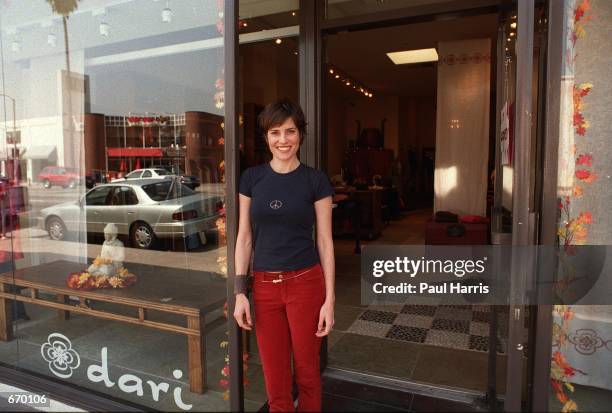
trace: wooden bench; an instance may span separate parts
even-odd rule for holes
[[[153,328],[160,330],[187,335],[188,363],[190,391],[201,394],[206,390],[205,324],[205,314],[223,306],[226,301],[226,280],[212,273],[138,264],[127,264],[128,269],[139,277],[135,285],[121,289],[96,289],[88,291],[70,289],[66,284],[66,279],[69,273],[83,271],[87,264],[60,260],[6,273],[0,275],[0,340],[9,341],[13,339],[12,300],[49,307],[57,310],[60,319],[69,320],[71,312]],[[69,303],[68,296],[78,297],[82,302],[87,299],[97,302],[111,303],[118,308],[128,307],[134,310],[134,316],[131,316]],[[150,320],[147,311],[178,315],[185,321],[184,325]],[[25,295],[11,293],[14,287],[28,288],[31,294]],[[51,294],[56,300],[41,298],[40,291]]]

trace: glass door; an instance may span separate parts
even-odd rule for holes
[[[483,176],[480,188],[463,181],[457,189],[474,190],[482,199],[480,214],[486,219],[488,195],[493,187],[489,177],[494,168],[496,94],[495,60],[499,58],[495,45],[499,37],[500,14],[496,12],[462,13],[450,20],[407,21],[373,29],[350,28],[328,29],[324,32],[323,102],[325,123],[321,147],[327,152],[325,170],[336,185],[338,205],[334,210],[334,239],[337,267],[337,323],[328,343],[328,369],[402,381],[417,392],[427,389],[451,389],[465,401],[482,398],[492,385],[499,395],[505,393],[506,382],[508,311],[484,305],[457,304],[441,298],[417,297],[398,305],[368,305],[361,302],[360,251],[371,246],[412,247],[433,245],[437,242],[435,234],[441,226],[431,220],[440,207],[436,203],[447,201],[439,195],[453,192],[451,167],[469,167],[460,161],[461,152],[444,153],[450,145],[441,143],[447,130],[455,134],[455,127],[470,128],[482,138],[481,150],[472,161]],[[389,53],[409,53],[431,49],[437,53],[436,59],[403,64],[394,63]],[[454,76],[477,79],[471,90],[479,99],[469,102],[468,89],[443,86],[462,83],[451,80]],[[462,112],[461,107],[480,105],[481,111]],[[441,188],[436,176],[447,172],[448,177],[440,182],[451,185]],[[484,238],[475,237],[472,242],[490,243],[486,228]],[[499,367],[491,378],[491,362]],[[490,341],[491,331],[500,336]],[[445,155],[450,163],[442,167]],[[453,109],[454,102],[465,102]]]
[[[470,63],[482,61],[458,50],[461,40],[488,38],[491,76],[479,84],[490,92],[482,125],[488,125],[482,159],[486,176],[483,192],[487,201],[482,213],[492,222],[483,244],[528,245],[535,243],[536,215],[517,215],[514,211],[536,211],[537,188],[538,121],[546,43],[539,43],[538,24],[545,19],[530,1],[520,6],[516,2],[493,11],[461,14],[450,20],[395,23],[386,26],[377,20],[375,29],[365,29],[367,24],[334,27],[328,20],[322,33],[323,44],[322,115],[324,121],[321,146],[326,153],[324,168],[340,193],[347,196],[334,211],[334,237],[337,267],[337,324],[328,344],[328,370],[384,379],[399,379],[417,392],[426,388],[451,389],[472,403],[483,400],[495,409],[497,395],[505,395],[506,405],[518,411],[525,397],[522,391],[529,372],[520,367],[526,361],[532,311],[523,306],[454,305],[450,303],[420,299],[398,305],[367,306],[360,301],[360,251],[371,245],[432,245],[438,242],[431,238],[440,195],[453,189],[439,187],[434,177],[442,171],[441,128],[464,128],[467,120],[459,108],[445,124],[445,97],[464,99],[466,90],[445,88],[441,96],[444,66],[451,66],[455,73]],[[402,65],[394,64],[387,53],[435,49],[438,62],[423,61]],[[513,281],[514,293],[523,294],[527,286]],[[385,153],[389,153],[388,161],[375,161]],[[454,175],[446,174],[443,182],[451,182]],[[457,49],[445,53],[448,44]],[[471,185],[462,181],[465,190]]]

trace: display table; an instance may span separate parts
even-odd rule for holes
[[[351,209],[356,208],[355,212],[346,210],[341,215],[342,203],[339,203],[339,207],[334,210],[335,226],[335,235],[343,235],[352,234],[360,237],[364,236],[371,240],[379,236],[383,228],[382,213],[382,199],[383,191],[374,189],[362,190],[340,190],[336,188],[336,193],[340,194],[344,194],[348,196],[348,200],[342,202],[351,203]],[[351,223],[350,227],[346,228],[341,226],[340,219],[349,219]]]
[[[205,314],[223,306],[226,301],[226,281],[208,273],[188,270],[178,271],[174,268],[145,265],[128,265],[138,277],[137,283],[127,288],[119,289],[96,289],[88,291],[69,289],[65,282],[69,273],[82,271],[87,265],[80,263],[62,260],[18,270],[14,274],[10,272],[0,275],[0,340],[9,341],[13,339],[12,307],[10,301],[15,300],[57,309],[60,319],[68,320],[71,311],[95,317],[129,323],[187,335],[188,363],[190,391],[201,394],[206,390],[205,324]],[[89,307],[69,304],[68,300],[69,296],[101,302],[111,303],[120,307],[130,307],[136,310],[134,316],[93,309]],[[149,310],[165,314],[173,314],[185,317],[186,323],[159,322],[151,320],[146,316]],[[30,289],[30,296],[25,296],[8,292],[15,286]],[[56,301],[41,298],[38,293],[42,291],[55,295]]]

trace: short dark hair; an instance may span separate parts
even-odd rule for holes
[[[306,135],[306,123],[304,114],[300,106],[289,99],[284,98],[268,104],[258,116],[258,125],[264,139],[267,140],[267,134],[269,130],[284,123],[287,119],[291,118],[295,124],[300,134],[300,143],[301,145]]]

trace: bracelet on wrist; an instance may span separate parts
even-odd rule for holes
[[[250,289],[251,285],[251,277],[245,274],[237,274],[236,276],[235,274],[234,285],[234,295],[239,294],[244,294],[246,295]]]

